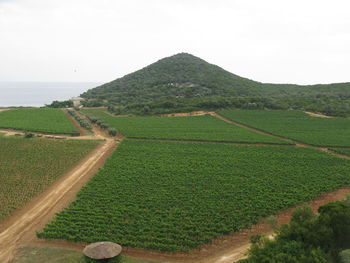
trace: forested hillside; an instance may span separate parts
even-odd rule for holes
[[[215,110],[225,108],[254,109],[295,109],[319,112],[336,116],[350,116],[350,83],[345,83],[310,85],[305,86],[292,84],[277,84],[263,83],[240,77],[190,54],[182,53],[162,59],[140,70],[90,90],[80,95],[86,99],[84,106],[94,107],[99,106],[108,106],[110,111],[116,114],[123,114],[128,113],[144,115],[200,110]],[[71,105],[69,101],[61,102],[55,101],[48,107],[64,107]]]
[[[178,98],[215,97],[219,96],[228,97],[255,97],[274,96],[279,97],[294,96],[311,97],[323,95],[346,96],[350,97],[350,83],[341,83],[337,84],[305,86],[282,84],[270,84],[262,83],[240,77],[190,54],[181,53],[176,55],[162,59],[140,70],[88,91],[82,95],[84,98],[108,100],[111,104],[119,105],[126,105],[132,103],[138,103],[164,99],[171,97]]]

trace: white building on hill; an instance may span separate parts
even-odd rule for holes
[[[80,97],[73,97],[70,99],[73,103],[74,108],[75,107],[79,107],[81,105],[81,101],[84,101],[84,99]]]

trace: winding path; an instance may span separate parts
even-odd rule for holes
[[[119,144],[110,138],[104,138],[105,140],[92,152],[81,161],[78,165],[57,181],[43,193],[29,203],[22,209],[16,213],[14,218],[12,217],[9,222],[5,222],[6,228],[0,234],[0,262],[5,263],[9,262],[13,259],[15,251],[21,246],[25,245],[35,238],[35,232],[41,229],[54,215],[57,212],[69,204],[79,190],[99,168],[103,166],[105,161]],[[101,139],[102,134],[98,134],[95,139]]]
[[[16,216],[7,224],[5,228],[0,228],[0,263],[6,263],[12,260],[17,249],[35,240],[35,232],[39,230],[59,211],[73,200],[76,194],[80,189],[99,168],[103,166],[105,161],[117,147],[118,143],[99,130],[94,127],[95,136],[83,136],[79,138],[88,139],[105,139],[102,143],[73,169],[56,182],[37,198],[33,200],[24,208],[14,215]],[[214,240],[212,244],[206,245],[190,254],[167,254],[134,249],[126,249],[125,254],[131,256],[143,259],[168,262],[201,263],[230,263],[235,262],[243,258],[250,246],[250,236],[261,233],[270,233],[272,228],[263,221],[249,229],[244,230]],[[274,135],[230,120],[214,112],[206,113],[230,123],[267,135],[276,137],[287,141],[296,143],[295,147],[307,147],[314,148],[349,159],[350,157],[332,152],[325,148],[312,146],[294,141],[290,139]],[[345,194],[350,193],[350,188],[344,188],[325,194],[309,203],[315,211],[319,206],[329,202],[344,199]],[[283,224],[289,222],[294,207],[276,214],[279,224]],[[50,246],[50,241],[46,243]]]

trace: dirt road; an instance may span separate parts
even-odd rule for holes
[[[329,118],[336,118],[332,116],[328,116],[320,113],[317,113],[305,111],[303,112],[313,117]]]
[[[116,146],[116,142],[112,139],[107,139],[106,141],[101,143],[101,145],[90,154],[77,166],[67,174],[60,181],[56,183],[37,198],[35,203],[31,202],[27,206],[17,213],[17,215],[3,232],[0,233],[0,262],[5,263],[11,261],[17,248],[26,244],[35,238],[35,232],[42,228],[53,216],[58,211],[63,207],[69,204],[79,190],[98,169],[103,166],[105,160],[112,152]]]
[[[35,231],[40,230],[53,216],[58,211],[72,200],[81,187],[97,169],[103,165],[105,159],[109,156],[116,146],[117,143],[107,137],[105,133],[94,127],[95,136],[92,138],[107,138],[107,140],[93,153],[87,157],[82,164],[77,167],[59,182],[49,189],[17,217],[13,221],[0,235],[0,262],[8,262],[12,259],[17,248],[25,245],[35,240]],[[169,254],[143,250],[139,249],[126,248],[124,254],[138,258],[163,262],[182,263],[230,263],[238,261],[244,257],[250,246],[249,240],[252,235],[271,233],[272,227],[263,220],[251,228],[215,239],[211,244],[205,245],[198,249],[194,250],[189,254]],[[322,195],[309,203],[315,211],[319,206],[330,202],[344,199],[346,194],[350,194],[350,188],[344,188]],[[279,224],[284,224],[289,222],[291,214],[295,206],[276,215]],[[229,120],[215,113],[210,114],[226,121],[267,135],[275,136],[264,132]],[[63,246],[69,247],[80,246],[77,244],[72,244],[62,241]],[[315,147],[298,143],[297,142],[296,147]],[[39,241],[44,245],[49,245],[51,241]],[[285,138],[281,138],[287,141],[295,141]],[[319,150],[327,151],[327,149],[319,148]]]
[[[350,156],[343,154],[338,153],[331,150],[325,147],[311,145],[306,143],[301,142],[288,138],[270,133],[250,126],[233,121],[215,112],[209,112],[210,115],[232,124],[254,131],[258,133],[266,135],[280,139],[289,142],[294,143],[296,147],[303,147],[310,148],[322,151],[346,159],[350,159]]]

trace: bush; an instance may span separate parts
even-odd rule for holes
[[[113,137],[117,135],[117,133],[118,133],[116,129],[112,128],[110,128],[108,129],[108,133],[110,136],[114,136]]]
[[[33,138],[34,136],[34,134],[29,132],[25,132],[25,133],[24,137],[27,138]]]
[[[99,125],[102,129],[106,129],[109,128],[109,125],[105,123],[101,122]]]

